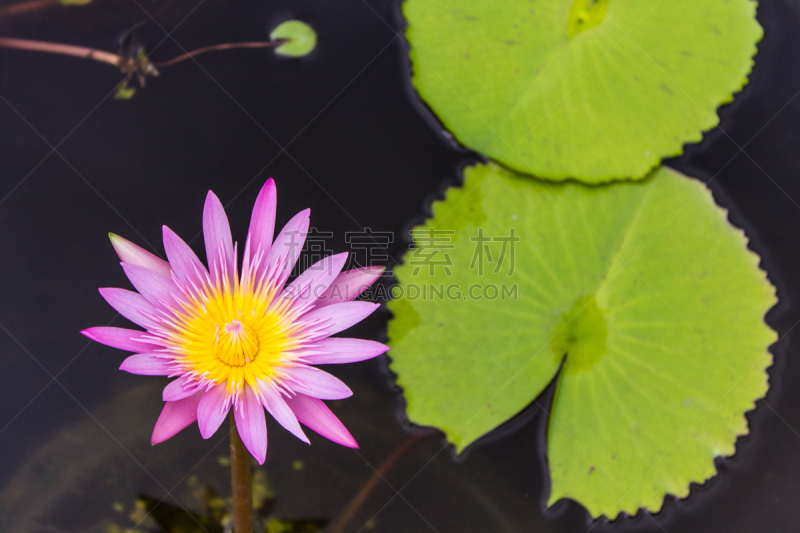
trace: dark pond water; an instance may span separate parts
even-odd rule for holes
[[[109,98],[121,76],[110,67],[81,60],[3,50],[0,58],[0,529],[15,532],[105,532],[134,525],[128,518],[139,492],[196,508],[198,487],[209,485],[227,491],[227,437],[223,432],[204,442],[195,427],[154,448],[147,440],[160,408],[161,379],[132,376],[117,370],[124,353],[88,342],[77,332],[88,326],[123,323],[97,294],[97,286],[128,286],[106,236],[109,230],[159,250],[162,223],[188,239],[200,233],[203,196],[212,188],[227,206],[235,238],[244,238],[255,194],[268,176],[276,177],[280,197],[278,216],[283,221],[302,208],[312,207],[312,222],[333,233],[328,246],[335,251],[345,250],[345,233],[366,229],[395,232],[389,265],[404,252],[403,230],[423,214],[430,198],[457,179],[457,168],[475,156],[452,145],[411,93],[397,0],[287,1],[95,0],[96,5],[64,12],[59,7],[0,19],[0,35],[59,41],[112,50],[122,31],[151,14],[160,22],[139,28],[137,35],[159,61],[208,44],[261,39],[282,19],[301,18],[319,30],[319,48],[310,58],[282,61],[268,51],[236,51],[205,55],[170,68],[128,102]],[[796,1],[762,1],[759,17],[766,30],[751,83],[733,105],[722,109],[722,127],[670,165],[709,182],[718,200],[747,231],[779,291],[782,303],[770,312],[769,321],[780,333],[768,396],[750,416],[752,435],[740,440],[736,457],[719,461],[720,474],[680,502],[669,498],[662,514],[592,524],[581,506],[566,501],[544,511],[548,485],[544,455],[544,415],[534,406],[456,460],[438,433],[425,436],[395,464],[343,531],[434,532],[796,532],[800,527],[800,368],[798,357],[800,280],[800,12]],[[403,421],[401,398],[393,386],[384,359],[332,369],[356,392],[353,398],[331,405],[362,445],[358,453],[316,437],[309,448],[272,423],[265,472],[277,496],[277,517],[337,519],[379,464],[413,435]],[[353,334],[381,340],[388,314],[384,310],[357,328]],[[192,246],[202,254],[200,238]]]

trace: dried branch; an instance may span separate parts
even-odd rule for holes
[[[249,48],[253,49],[260,48],[267,48],[281,45],[287,42],[287,40],[275,40],[277,41],[259,42],[251,42],[229,43],[209,46],[194,50],[182,55],[166,61],[154,63],[155,66],[161,68],[173,65],[185,60],[207,52],[213,51],[243,48]]]
[[[31,11],[35,11],[43,8],[55,6],[60,4],[60,0],[28,0],[30,1],[16,3],[6,6],[0,7],[0,18],[8,16],[23,14]]]
[[[121,67],[123,63],[123,58],[119,55],[101,50],[85,47],[65,44],[23,39],[0,37],[0,47],[31,51],[57,54],[89,59],[106,63],[114,66]]]

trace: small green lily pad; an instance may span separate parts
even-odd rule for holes
[[[665,494],[687,497],[691,482],[701,483],[715,474],[714,457],[734,454],[736,438],[748,432],[745,415],[767,391],[768,346],[777,339],[762,317],[775,302],[774,291],[740,230],[732,227],[703,184],[663,167],[638,183],[586,186],[572,181],[558,184],[516,175],[496,165],[480,165],[466,169],[464,188],[449,189],[445,200],[433,203],[433,217],[413,232],[416,245],[394,272],[400,283],[388,308],[395,314],[389,325],[391,368],[406,396],[408,418],[416,424],[441,428],[458,451],[521,412],[558,376],[548,436],[548,455],[552,486],[550,504],[564,497],[579,501],[595,516],[660,510]]]
[[[755,18],[756,2],[749,0],[702,2],[690,0],[511,0],[500,2],[478,0],[406,0],[403,5],[415,87],[420,95],[461,143],[518,171],[553,180],[573,178],[590,183],[642,178],[664,158],[680,154],[685,143],[701,141],[702,133],[718,125],[716,109],[744,86],[762,30]]]
[[[317,34],[310,25],[298,20],[289,20],[278,25],[270,34],[271,40],[287,40],[289,41],[275,48],[275,53],[281,55],[292,57],[302,57],[308,55],[315,48],[317,41]]]

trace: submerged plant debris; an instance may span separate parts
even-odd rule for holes
[[[118,53],[68,44],[27,39],[0,37],[0,48],[4,48],[68,56],[102,62],[119,68],[125,78],[116,87],[114,98],[118,100],[129,100],[135,96],[136,88],[132,82],[137,81],[139,87],[144,88],[148,78],[160,76],[160,70],[207,53],[227,50],[244,49],[274,48],[276,54],[296,58],[309,54],[316,47],[316,34],[310,26],[303,22],[291,19],[281,24],[273,30],[268,41],[222,43],[195,49],[168,60],[157,62],[151,61],[144,45],[137,40],[133,31],[143,25],[144,21],[127,30],[120,40]],[[71,4],[82,5],[92,0],[66,0]]]
[[[203,511],[192,510],[172,503],[169,499],[163,499],[141,494],[137,497],[134,510],[128,515],[128,520],[133,523],[125,526],[110,523],[105,533],[223,533],[230,524],[230,498],[224,499],[210,486],[203,486],[194,492],[196,501],[192,504],[193,508],[202,507]],[[321,533],[329,521],[320,518],[300,519],[282,519],[274,516],[276,498],[262,469],[256,470],[253,479],[253,496],[259,530],[265,533]],[[115,504],[117,512],[124,513],[126,508],[121,504]]]

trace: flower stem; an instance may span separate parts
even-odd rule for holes
[[[281,40],[258,42],[246,42],[228,43],[209,46],[194,50],[166,61],[155,63],[155,66],[159,68],[167,67],[193,57],[207,52],[232,49],[247,48],[266,48],[279,46],[288,42],[288,39]]]
[[[252,488],[250,454],[246,449],[239,435],[235,422],[233,413],[231,410],[230,419],[231,461],[231,474],[233,505],[233,533],[254,533],[254,515],[252,495]]]

